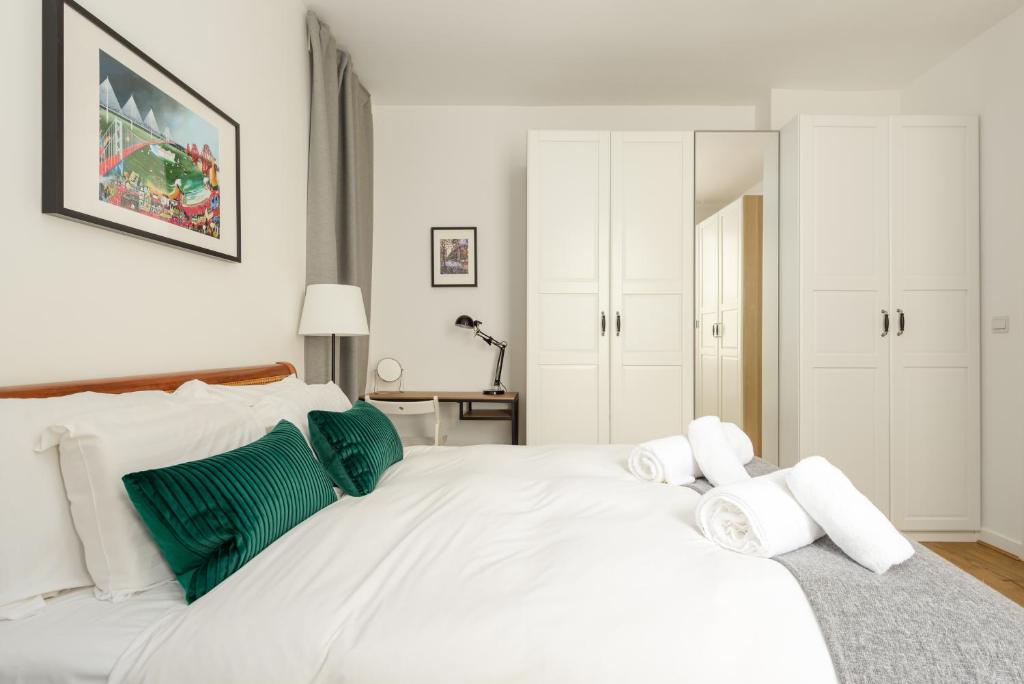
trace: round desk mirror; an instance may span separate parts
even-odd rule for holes
[[[401,365],[395,358],[387,357],[380,360],[377,365],[376,372],[379,379],[385,382],[395,382],[400,380],[403,372]]]

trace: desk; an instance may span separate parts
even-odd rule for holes
[[[519,442],[519,392],[509,391],[501,395],[490,395],[479,392],[441,391],[383,391],[369,393],[367,397],[376,401],[430,401],[435,395],[441,403],[459,403],[459,420],[505,420],[511,422],[511,443],[516,446]],[[487,404],[488,408],[474,408],[473,404]]]

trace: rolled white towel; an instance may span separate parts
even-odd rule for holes
[[[719,486],[750,479],[749,475],[739,461],[733,448],[726,439],[720,419],[715,416],[706,416],[692,420],[688,427],[687,433],[694,457],[703,475],[715,486]]]
[[[818,455],[798,462],[787,475],[787,483],[795,498],[825,531],[836,545],[856,562],[878,574],[882,574],[892,566],[909,559],[914,553],[913,547],[876,506],[853,485],[843,472]]]
[[[702,496],[696,508],[697,524],[703,535],[724,548],[744,554],[767,558],[786,553],[810,544],[824,535],[823,531],[793,497],[786,483],[787,470],[780,470],[773,473],[744,481],[711,489]]]
[[[755,456],[753,444],[749,436],[735,423],[723,422],[721,424],[726,440],[733,449],[741,465],[745,465],[751,462]]]
[[[634,447],[628,456],[628,468],[633,475],[642,480],[667,483],[671,485],[684,485],[694,482],[696,466],[689,442],[685,436],[677,435],[645,442]]]

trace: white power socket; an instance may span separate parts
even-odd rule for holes
[[[991,329],[993,333],[1004,334],[1009,332],[1009,316],[997,316],[992,318]]]

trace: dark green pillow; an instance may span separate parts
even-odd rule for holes
[[[185,591],[187,601],[191,603],[208,592],[293,527],[337,499],[329,478],[312,454],[302,434],[292,423],[282,420],[271,432],[253,443],[217,456],[163,468],[127,474],[122,478],[129,496]]]
[[[344,412],[311,411],[308,416],[311,441],[317,456],[336,484],[346,493],[353,496],[362,496],[372,491],[387,468],[403,458],[402,443],[394,426],[388,417],[377,408],[360,400],[352,408]]]

